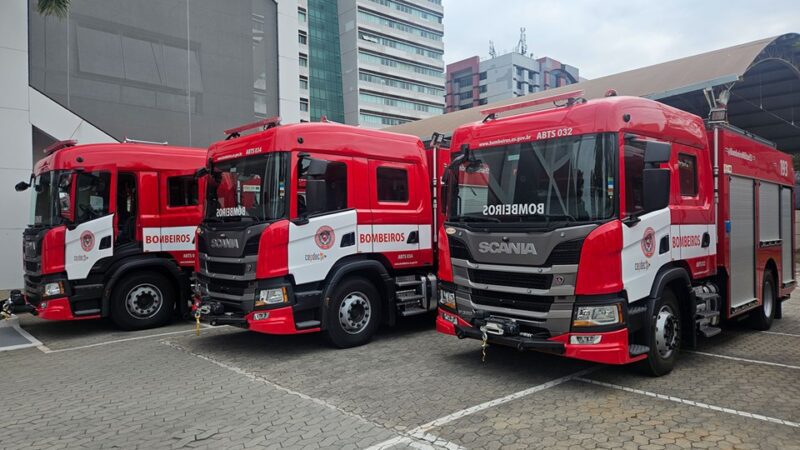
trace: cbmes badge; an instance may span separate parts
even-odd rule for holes
[[[655,252],[655,233],[653,228],[648,227],[645,231],[641,243],[641,247],[644,254],[648,259],[653,256]]]
[[[82,249],[86,252],[91,251],[94,245],[94,236],[92,232],[87,230],[82,233],[80,237],[80,242]]]
[[[325,250],[330,249],[333,245],[335,241],[335,236],[334,231],[331,227],[327,226],[321,226],[317,231],[315,237],[315,242],[319,248]]]

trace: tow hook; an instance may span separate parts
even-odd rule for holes
[[[194,315],[196,322],[195,330],[196,336],[200,336],[201,324],[200,322],[202,315],[206,315],[210,313],[211,309],[209,305],[205,304],[200,306],[195,310]]]

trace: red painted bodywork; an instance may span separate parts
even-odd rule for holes
[[[46,320],[79,320],[96,319],[101,317],[99,314],[95,315],[79,316],[77,317],[73,315],[71,307],[68,298],[58,298],[46,301],[45,308],[37,307],[37,316]]]
[[[267,334],[283,335],[300,334],[319,332],[321,328],[312,328],[300,330],[296,329],[292,308],[290,307],[285,307],[264,311],[256,311],[252,312],[246,316],[249,331],[257,332]],[[257,321],[253,319],[254,314],[268,312],[270,316],[266,319]]]
[[[581,252],[575,289],[575,295],[589,295],[618,293],[623,289],[621,266],[622,234],[622,224],[615,219],[595,229],[585,239]]]
[[[259,241],[259,256],[264,256],[257,259],[256,277],[260,279],[279,277],[288,275],[288,253],[286,250],[289,240],[289,221],[279,221],[266,228],[262,234]]]
[[[168,227],[197,225],[202,217],[202,206],[205,192],[202,186],[198,195],[198,205],[183,207],[169,207],[168,202],[168,178],[175,176],[192,176],[196,169],[205,165],[206,153],[204,149],[132,143],[110,143],[69,146],[55,150],[37,162],[33,171],[35,176],[53,170],[71,170],[80,169],[84,171],[107,170],[111,172],[111,177],[109,213],[115,214],[114,220],[115,230],[118,226],[116,211],[116,190],[119,173],[132,173],[136,178],[138,194],[135,239],[141,243],[144,227]],[[41,275],[63,275],[65,282],[69,283],[65,270],[65,225],[57,225],[46,231],[41,243]],[[101,317],[99,315],[73,316],[68,297],[47,300],[47,308],[36,310],[40,318],[51,320],[81,320]],[[180,267],[192,269],[194,264],[194,251],[171,251],[162,253]],[[131,259],[144,256],[131,254]]]

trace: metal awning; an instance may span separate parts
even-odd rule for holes
[[[578,89],[584,90],[586,99],[599,98],[612,88],[620,95],[631,95],[652,98],[706,118],[709,107],[702,92],[705,88],[730,89],[731,98],[727,107],[731,124],[777,143],[779,149],[800,154],[800,34],[790,33],[620,73],[486,105],[483,109],[496,107]],[[480,108],[471,108],[431,118],[390,127],[385,130],[429,138],[434,131],[450,135],[459,125],[481,120]],[[524,112],[545,109],[548,105],[538,105],[520,111]]]

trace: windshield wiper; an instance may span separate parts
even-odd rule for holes
[[[473,216],[463,216],[458,218],[458,222],[486,222],[501,223],[501,219],[493,217]]]

